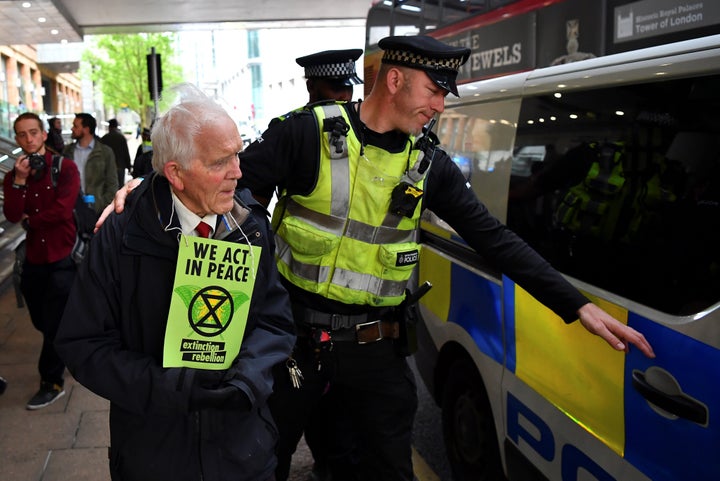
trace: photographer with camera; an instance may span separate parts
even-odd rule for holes
[[[76,229],[73,217],[73,211],[80,187],[80,177],[75,163],[69,159],[64,159],[57,180],[57,186],[53,187],[51,175],[53,154],[45,148],[46,133],[41,120],[36,114],[27,112],[18,116],[14,123],[15,139],[24,152],[17,158],[13,170],[6,175],[3,182],[4,199],[3,212],[8,221],[15,223],[21,222],[26,231],[26,256],[22,266],[20,288],[28,308],[33,325],[44,335],[38,366],[41,379],[39,391],[31,398],[26,407],[31,410],[40,409],[54,402],[65,394],[63,389],[65,365],[57,354],[53,344],[75,274],[75,265],[70,256],[76,237]]]

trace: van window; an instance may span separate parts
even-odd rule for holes
[[[684,315],[698,312],[718,302],[720,295],[720,118],[720,77],[704,77],[614,87],[524,98],[520,109],[513,151],[506,223],[563,273],[669,314]]]
[[[513,162],[513,144],[515,136],[515,128],[520,108],[520,99],[513,99],[488,103],[465,105],[447,110],[441,117],[439,122],[438,135],[441,145],[459,167],[475,192],[494,216],[504,221],[507,208],[507,194]]]

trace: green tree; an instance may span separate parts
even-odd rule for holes
[[[146,56],[151,53],[151,48],[155,47],[155,52],[161,56],[162,70],[162,79],[164,87],[180,83],[183,77],[181,65],[174,63],[174,48],[176,37],[174,33],[143,33],[139,34],[119,34],[95,36],[88,40],[91,46],[83,54],[84,65],[80,75],[91,79],[102,94],[105,105],[114,107],[116,111],[125,106],[141,115],[141,125],[147,126],[151,123],[155,105],[149,94]],[[160,104],[163,105],[162,94]]]

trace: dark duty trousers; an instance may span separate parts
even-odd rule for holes
[[[292,455],[314,410],[323,396],[324,411],[313,417],[325,423],[329,437],[327,457],[331,469],[333,481],[411,481],[413,477],[411,454],[412,427],[418,401],[414,377],[404,357],[398,355],[390,339],[362,345],[350,341],[334,342],[331,350],[324,349],[317,353],[308,338],[299,336],[293,355],[304,376],[300,390],[293,387],[287,369],[283,364],[276,366],[274,391],[268,402],[279,431],[277,481],[287,480]]]
[[[53,344],[75,276],[76,268],[72,258],[68,257],[54,263],[35,265],[25,262],[23,268],[20,287],[28,309],[33,325],[43,336],[43,342],[38,365],[41,380],[63,386],[65,365],[58,355]]]

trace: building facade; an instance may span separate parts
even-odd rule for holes
[[[54,116],[58,116],[63,119],[63,130],[69,129],[72,121],[73,113],[81,110],[82,105],[81,82],[75,73],[58,73],[38,62],[38,50],[36,46],[28,45],[15,45],[13,46],[0,46],[0,136],[13,138],[12,123],[19,114],[26,111],[34,112],[45,118]]]

